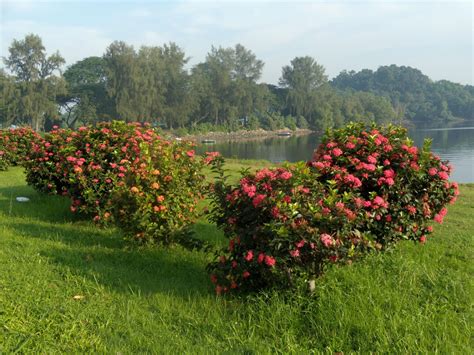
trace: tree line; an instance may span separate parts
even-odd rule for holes
[[[2,58],[6,68],[0,70],[0,123],[4,128],[13,125],[30,125],[37,130],[46,130],[55,124],[73,128],[79,125],[114,119],[145,122],[168,129],[191,131],[252,129],[309,128],[318,130],[341,125],[349,121],[374,121],[378,123],[409,121],[447,121],[457,118],[472,118],[474,103],[474,88],[446,81],[434,82],[415,68],[394,66],[380,67],[377,71],[363,70],[357,73],[344,71],[330,82],[323,66],[310,56],[297,57],[284,67],[277,86],[259,82],[264,64],[252,51],[239,44],[228,48],[212,47],[202,62],[187,70],[188,59],[182,48],[173,42],[159,46],[142,46],[138,49],[121,41],[112,42],[101,57],[87,57],[69,66],[62,72],[65,61],[58,52],[48,55],[40,37],[30,33],[24,39],[12,41],[7,58]]]

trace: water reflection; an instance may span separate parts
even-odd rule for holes
[[[422,146],[425,138],[432,138],[432,151],[438,155],[444,160],[449,160],[454,167],[452,180],[460,182],[474,182],[474,122],[469,122],[461,125],[442,128],[438,127],[434,128],[424,127],[411,128],[408,133],[417,146]],[[320,142],[321,136],[313,135],[285,137],[275,137],[251,141],[233,141],[207,145],[200,145],[197,150],[201,153],[207,151],[219,151],[225,157],[233,157],[243,159],[262,159],[277,162],[288,161],[292,162],[310,159],[315,148]]]
[[[198,152],[213,151],[219,151],[225,157],[230,157],[244,159],[262,159],[277,162],[288,161],[292,162],[310,159],[314,149],[320,142],[321,137],[317,135],[311,134],[312,135],[284,137],[274,137],[257,140],[221,142],[214,144],[199,145]]]
[[[454,168],[452,175],[452,180],[463,182],[474,182],[474,126],[470,126],[466,125],[461,127],[449,127],[442,129],[438,128],[432,129],[411,129],[409,133],[416,145],[421,146],[425,138],[432,138],[432,151],[443,159],[450,161]]]

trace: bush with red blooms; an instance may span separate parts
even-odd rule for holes
[[[117,185],[111,200],[112,214],[117,225],[129,235],[142,242],[166,244],[176,242],[187,246],[198,247],[192,243],[197,241],[190,236],[185,228],[193,222],[197,216],[197,203],[203,197],[202,193],[205,189],[205,177],[202,173],[203,163],[202,159],[196,157],[191,145],[187,143],[172,143],[154,139],[145,145],[141,145],[141,163],[130,165],[122,183]]]
[[[34,143],[42,140],[41,136],[29,127],[22,127],[20,128],[0,130],[0,170],[6,170],[10,166],[21,165],[24,161],[29,159],[29,154]]]
[[[62,194],[71,198],[71,211],[84,213],[93,217],[94,221],[104,223],[114,221],[131,236],[140,240],[168,242],[168,236],[188,223],[194,214],[195,201],[199,197],[204,180],[200,173],[203,161],[194,158],[194,154],[189,143],[172,143],[163,139],[151,128],[135,123],[129,124],[117,121],[94,126],[81,127],[76,131],[65,129],[58,129],[46,134],[44,140],[34,145],[30,159],[26,165],[27,182],[38,190],[55,194]]]
[[[68,196],[72,199],[71,211],[84,213],[93,216],[96,221],[107,219],[110,215],[108,204],[110,200],[110,195],[116,185],[123,181],[130,164],[140,164],[140,145],[158,137],[155,132],[147,127],[143,127],[138,124],[127,124],[123,122],[115,121],[108,123],[101,123],[94,127],[90,126],[81,127],[76,131],[68,129],[56,129],[46,134],[43,141],[35,144],[30,155],[31,159],[26,165],[26,178],[28,183],[40,191]]]
[[[427,224],[432,219],[441,223],[446,211],[446,204],[454,202],[459,192],[457,183],[448,181],[451,168],[447,161],[442,161],[430,151],[430,141],[426,140],[422,148],[418,149],[408,137],[406,128],[391,125],[384,127],[373,126],[369,129],[363,123],[353,123],[341,129],[329,131],[316,151],[312,160],[309,164],[319,176],[319,180],[334,180],[340,193],[355,192],[360,194],[359,206],[369,217],[362,228],[374,235],[381,247],[385,248],[401,239],[409,239],[424,242],[433,229]]]
[[[212,281],[215,285],[218,294],[236,290],[244,290],[251,291],[270,286],[296,286],[314,279],[323,273],[327,265],[334,263],[346,263],[364,250],[375,247],[370,235],[359,232],[359,228],[368,217],[358,209],[356,202],[359,195],[350,193],[339,194],[333,183],[320,182],[316,173],[303,163],[296,164],[274,169],[261,169],[254,174],[244,173],[237,186],[227,185],[222,170],[223,161],[215,160],[215,169],[220,175],[212,189],[213,207],[211,213],[212,220],[224,230],[226,236],[230,239],[229,245],[217,254],[216,261],[208,265]]]
[[[458,193],[457,184],[448,182],[451,167],[431,153],[429,141],[419,151],[407,137],[406,129],[394,126],[366,128],[365,124],[350,124],[344,128],[328,132],[311,161],[305,165],[297,164],[275,169],[263,169],[253,174],[244,172],[237,187],[226,183],[222,159],[215,159],[214,168],[219,176],[211,191],[213,205],[211,217],[231,241],[208,267],[218,294],[236,290],[252,291],[269,286],[294,286],[312,280],[321,275],[330,263],[344,263],[371,250],[382,250],[402,239],[410,239],[424,243],[432,228],[428,223],[432,219],[441,223],[448,202],[454,202]]]

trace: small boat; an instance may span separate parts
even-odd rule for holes
[[[205,139],[201,140],[201,143],[208,144],[215,144],[216,142],[216,140],[208,139]]]
[[[291,136],[291,132],[287,132],[287,131],[285,132],[277,132],[277,136],[287,137]]]

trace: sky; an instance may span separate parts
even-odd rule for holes
[[[189,66],[202,62],[212,46],[230,47],[238,43],[253,51],[257,57],[265,62],[261,81],[277,85],[283,65],[288,65],[294,57],[310,55],[324,66],[329,77],[337,76],[342,70],[376,69],[382,65],[396,64],[418,68],[435,81],[443,79],[473,85],[473,1],[404,1],[361,1],[357,0],[313,1],[216,1],[167,1],[65,0],[61,1],[25,0],[0,0],[0,56],[8,56],[8,49],[13,39],[21,39],[30,32],[41,37],[48,53],[59,51],[68,66],[88,56],[101,56],[109,44],[115,40],[122,40],[138,48],[142,45],[161,45],[171,41],[177,43],[190,58]]]

